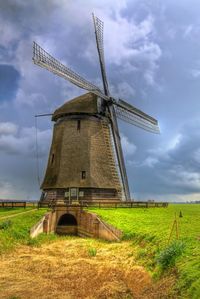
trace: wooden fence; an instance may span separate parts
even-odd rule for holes
[[[99,202],[83,201],[77,206],[84,207],[82,208],[87,207],[108,208],[149,208],[164,207],[164,208],[168,207],[168,203],[166,202],[160,202],[140,201],[120,201],[122,202],[116,201],[101,201]],[[55,200],[55,202],[49,202],[51,203],[45,202],[43,203],[42,201],[38,202],[14,201],[7,201],[3,200],[5,201],[0,201],[0,208],[19,208],[23,207],[24,209],[27,207],[31,207],[44,208],[44,207],[48,208],[52,208],[56,206],[57,204]],[[61,206],[73,206],[75,205],[67,203],[59,204],[58,205]]]
[[[107,208],[149,208],[164,207],[164,208],[168,207],[168,203],[166,202],[152,202],[148,201],[144,202],[140,201],[127,201],[121,202],[117,201],[108,201],[94,202],[80,201],[80,202],[78,206],[85,208],[83,207],[88,207]],[[38,207],[48,207],[52,208],[56,206],[56,201],[50,203],[44,202],[46,203],[40,202],[38,203]],[[74,206],[73,204],[69,204],[67,201],[66,203],[58,204],[58,206],[62,206],[62,207],[66,206],[67,207]]]
[[[145,202],[139,201],[126,201],[116,202],[106,201],[104,202],[100,201],[102,202],[91,203],[93,202],[85,203],[88,207],[108,208],[147,208],[164,207],[168,207],[168,203],[166,202],[153,202],[143,201]],[[84,203],[83,204],[84,206]]]
[[[38,202],[34,202],[18,201],[9,201],[3,200],[1,201],[0,202],[0,208],[23,208],[25,209],[27,207],[38,207]]]

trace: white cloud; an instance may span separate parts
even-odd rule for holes
[[[15,199],[15,189],[11,182],[9,181],[10,182],[3,180],[1,180],[0,185],[0,199],[8,199],[12,198]]]
[[[185,38],[189,36],[193,30],[194,29],[194,25],[192,24],[189,25],[184,28],[184,32],[183,35]]]
[[[181,194],[182,198],[187,194],[191,194],[191,199],[193,194],[200,193],[200,172],[199,174],[200,165],[199,131],[200,123],[196,121],[192,121],[183,126],[178,134],[177,134],[162,147],[151,150],[148,150],[149,156],[142,162],[137,164],[137,171],[141,173],[143,179],[148,181],[149,194],[153,188],[156,196],[162,193],[165,198],[170,198],[170,194]],[[155,168],[152,173],[151,168]],[[140,190],[143,194],[144,191]]]
[[[123,98],[127,99],[125,98],[133,98],[134,94],[135,96],[135,91],[133,87],[128,83],[124,81],[121,82],[115,85],[110,85],[110,90],[113,96],[116,96],[118,99],[118,97],[123,99]]]
[[[146,158],[142,164],[143,166],[147,166],[151,168],[152,168],[160,161],[156,158],[154,157],[150,157],[150,156]]]
[[[30,94],[24,91],[23,89],[19,88],[16,95],[15,102],[16,107],[18,107],[18,108],[23,106],[25,107],[27,106],[36,108],[36,107],[40,108],[39,107],[47,105],[48,107],[48,102],[46,97],[44,94],[35,92],[30,93]]]
[[[121,140],[123,151],[125,155],[126,156],[130,156],[134,154],[137,148],[136,148],[135,144],[131,143],[128,139],[127,137],[122,134],[121,135]]]
[[[158,62],[162,54],[161,49],[157,43],[153,41],[152,36],[154,33],[154,18],[149,14],[144,20],[137,24],[132,18],[128,19],[122,16],[120,9],[115,17],[104,13],[103,18],[105,25],[105,57],[107,64],[107,66],[112,64],[120,67],[120,71],[127,72],[127,68],[130,73],[137,70],[143,73],[147,84],[152,85],[155,83],[155,76],[158,66]],[[88,46],[85,50],[85,56],[96,64],[96,51],[93,39],[88,44]],[[138,64],[143,66],[138,68]]]
[[[18,40],[20,36],[20,33],[15,26],[15,25],[8,21],[9,20],[2,19],[2,21],[0,23],[0,37],[1,35],[0,43],[3,47],[7,47]]]
[[[180,143],[181,141],[182,136],[180,133],[178,134],[168,142],[168,145],[165,150],[167,149],[168,150],[172,150],[176,148]]]
[[[195,150],[193,154],[194,160],[198,163],[200,164],[200,148],[199,148]]]
[[[182,166],[177,166],[176,164],[176,166],[169,170],[168,174],[174,179],[171,180],[171,184],[173,187],[173,185],[184,188],[188,188],[192,190],[194,187],[194,189],[198,189],[200,192],[200,174],[194,171],[188,171]]]
[[[106,29],[105,32],[105,36],[106,52],[107,50],[106,56],[109,62],[115,64],[123,66],[124,61],[132,59],[143,54],[146,50],[148,40],[148,36],[152,30],[153,26],[153,18],[150,16],[146,19],[137,25],[132,18],[130,21],[125,18],[119,16],[115,19],[109,18],[105,18]]]
[[[190,72],[193,78],[195,78],[195,79],[200,77],[200,69],[192,69]]]
[[[9,122],[0,122],[0,136],[3,135],[15,135],[17,133],[18,127],[16,124]]]
[[[36,133],[35,128],[32,127],[28,128],[22,128],[17,130],[17,126],[16,128],[15,124],[10,123],[10,129],[6,131],[8,133],[6,134],[2,134],[0,137],[0,151],[5,153],[8,155],[17,155],[31,157],[35,157],[36,153]],[[51,136],[51,130],[49,129],[47,130],[43,130],[45,131],[38,130],[37,134],[38,144],[38,151],[39,157],[42,157],[47,155]]]
[[[161,195],[153,193],[146,194],[141,192],[141,193],[136,195],[136,197],[137,199],[146,200],[152,199],[156,201],[159,201],[164,202],[162,201],[169,202],[186,202],[199,201],[200,199],[199,193],[187,194],[175,194],[177,193],[163,194]],[[181,211],[181,207],[180,205],[180,209]]]
[[[151,14],[143,18],[140,22],[136,22],[133,18],[126,18],[123,14],[123,10],[127,8],[128,1],[103,1],[94,3],[89,1],[83,6],[81,0],[74,2],[66,3],[66,1],[60,1],[58,5],[54,0],[47,3],[41,3],[42,7],[33,4],[29,5],[25,4],[17,3],[15,8],[18,15],[23,14],[24,17],[22,23],[18,24],[15,18],[6,20],[8,35],[8,40],[3,41],[4,46],[7,46],[7,50],[12,52],[12,58],[10,62],[17,70],[20,74],[19,88],[15,100],[16,109],[29,106],[35,110],[45,110],[45,107],[52,109],[60,102],[75,95],[80,91],[68,87],[67,83],[63,79],[57,80],[55,76],[40,68],[32,64],[32,41],[37,40],[48,51],[61,60],[72,61],[69,52],[74,53],[74,60],[77,57],[87,61],[95,61],[95,67],[99,77],[98,68],[97,54],[92,24],[91,13],[93,11],[105,22],[105,54],[108,68],[111,64],[119,66],[122,73],[130,73],[137,70],[141,72],[147,83],[151,85],[155,83],[155,76],[158,66],[158,62],[162,52],[158,44],[151,39],[154,32],[154,19]],[[119,92],[118,94],[125,97],[134,95],[135,91],[133,87],[126,82],[122,81],[117,88]],[[80,32],[84,48],[77,47],[77,41],[80,38],[79,33]],[[72,40],[67,47],[63,46],[64,41]],[[27,12],[31,7],[32,13],[28,18]],[[15,43],[15,51],[10,50]],[[98,77],[91,79],[98,82]],[[76,15],[81,15],[81,18],[75,18]],[[137,62],[143,66],[138,68]],[[44,11],[49,11],[45,17]],[[73,35],[73,30],[78,33]],[[67,30],[65,23],[67,19]],[[51,26],[46,26],[47,22]],[[54,29],[59,27],[59,31]],[[25,31],[29,31],[28,36]],[[75,49],[72,45],[76,45]]]

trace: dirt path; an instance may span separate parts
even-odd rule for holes
[[[0,217],[0,221],[1,220],[9,218],[16,217],[16,216],[24,214],[29,213],[38,209],[34,209],[26,211],[13,214],[6,216]]]
[[[153,284],[150,275],[141,267],[136,265],[136,253],[134,248],[130,242],[110,243],[90,239],[72,238],[55,241],[53,243],[44,245],[38,248],[24,247],[20,247],[16,252],[11,255],[6,255],[0,259],[0,287],[1,299],[17,298],[20,299],[49,299],[53,298],[66,299],[80,299],[85,298],[90,299],[94,298],[103,299],[113,298],[117,299],[130,298],[138,299],[173,298],[167,296],[173,281],[161,282],[157,285]],[[89,250],[94,247],[97,251],[96,256],[91,257]]]

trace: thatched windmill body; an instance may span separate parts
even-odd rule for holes
[[[52,199],[83,200],[91,201],[108,199],[130,200],[130,193],[118,127],[117,118],[153,133],[158,133],[159,131],[157,120],[146,114],[140,110],[120,99],[116,99],[111,96],[109,91],[105,68],[103,41],[103,22],[93,15],[97,47],[103,83],[103,91],[99,88],[59,62],[38,45],[34,41],[33,52],[33,59],[34,63],[64,78],[79,87],[90,92],[67,102],[59,108],[53,113],[52,120],[55,121],[54,130],[47,168],[44,180],[41,187],[45,194],[44,199],[48,201]]]

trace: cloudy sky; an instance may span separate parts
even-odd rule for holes
[[[35,142],[36,136],[34,115],[40,113],[51,113],[57,107],[66,101],[85,92],[80,89],[42,69],[32,63],[32,45],[33,39],[54,56],[94,83],[101,86],[101,79],[96,48],[91,13],[93,12],[104,21],[105,56],[110,88],[115,96],[122,98],[159,120],[161,135],[154,135],[119,121],[131,192],[135,199],[150,199],[174,201],[200,200],[200,21],[199,17],[200,1],[196,0],[165,1],[157,0],[50,0],[43,1],[37,0],[28,1],[24,0],[0,0],[0,198],[38,199],[40,194],[39,185],[43,177],[51,141],[52,125],[50,118],[38,118],[39,179],[37,174]]]

